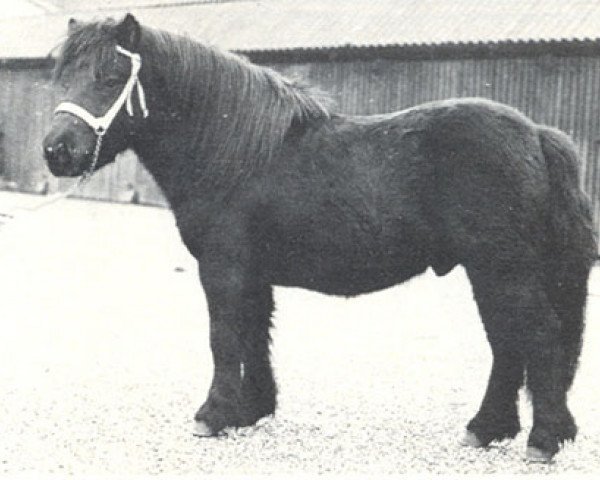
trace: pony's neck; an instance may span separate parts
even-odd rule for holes
[[[310,122],[328,118],[329,113],[321,101],[306,89],[293,84],[271,70],[253,65],[237,56],[195,43],[191,40],[149,30],[142,38],[140,49],[143,64],[140,78],[147,92],[150,114],[136,140],[134,148],[168,197],[196,194],[200,191],[207,192],[208,187],[225,186],[268,165],[279,149],[292,123]]]

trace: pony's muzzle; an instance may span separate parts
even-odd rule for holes
[[[89,164],[91,160],[93,149],[87,147],[87,142],[77,136],[64,131],[60,132],[53,131],[49,133],[44,140],[42,145],[44,157],[52,174],[56,176],[67,176],[71,177],[81,175]],[[78,142],[86,146],[85,148],[78,147]]]
[[[43,144],[43,152],[48,166],[53,175],[58,176],[70,176],[75,169],[75,165],[73,147],[63,140],[50,141],[46,139]]]
[[[55,145],[49,144],[44,145],[44,157],[48,162],[55,163],[60,161],[69,155],[68,148],[64,142],[60,142]]]

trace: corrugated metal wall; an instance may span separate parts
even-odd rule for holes
[[[537,122],[556,126],[573,136],[584,163],[583,186],[593,200],[596,229],[600,233],[600,57],[588,56],[555,57],[549,55],[544,57],[413,61],[381,59],[359,61],[276,64],[270,66],[289,76],[302,78],[332,93],[341,111],[350,114],[365,114],[394,111],[427,101],[452,97],[477,96],[487,97],[516,107]],[[0,171],[6,178],[18,182],[20,190],[32,191],[40,180],[48,175],[52,190],[65,187],[70,181],[50,178],[41,159],[41,143],[54,103],[51,90],[47,85],[47,74],[40,70],[13,70],[1,69],[0,74],[0,111],[4,113],[0,125],[3,132]],[[143,203],[164,204],[164,200],[149,176],[131,155],[125,155],[117,164],[99,172],[85,189],[84,196],[102,199],[118,200],[128,183],[134,184]]]

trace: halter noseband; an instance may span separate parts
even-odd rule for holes
[[[106,113],[101,117],[96,117],[82,107],[72,102],[63,102],[58,105],[54,112],[56,114],[64,112],[69,113],[81,119],[92,128],[99,138],[105,133],[124,104],[126,103],[126,108],[130,117],[134,115],[132,103],[132,97],[133,89],[137,87],[138,96],[139,102],[143,117],[146,118],[149,113],[146,104],[144,91],[138,76],[139,71],[141,67],[141,58],[139,54],[131,52],[117,45],[116,49],[119,53],[129,57],[131,60],[131,70],[130,75],[121,93]]]

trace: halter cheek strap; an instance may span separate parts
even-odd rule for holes
[[[63,102],[58,105],[54,112],[56,114],[66,112],[78,117],[91,127],[98,136],[103,135],[111,124],[124,104],[126,105],[126,109],[129,116],[133,116],[132,96],[134,88],[137,88],[138,98],[143,117],[146,118],[149,113],[147,107],[143,88],[138,76],[139,71],[141,67],[141,58],[139,54],[131,52],[118,45],[116,47],[117,52],[130,58],[131,60],[131,70],[130,75],[123,89],[118,97],[106,113],[101,117],[97,117],[92,114],[82,107],[72,102]]]

